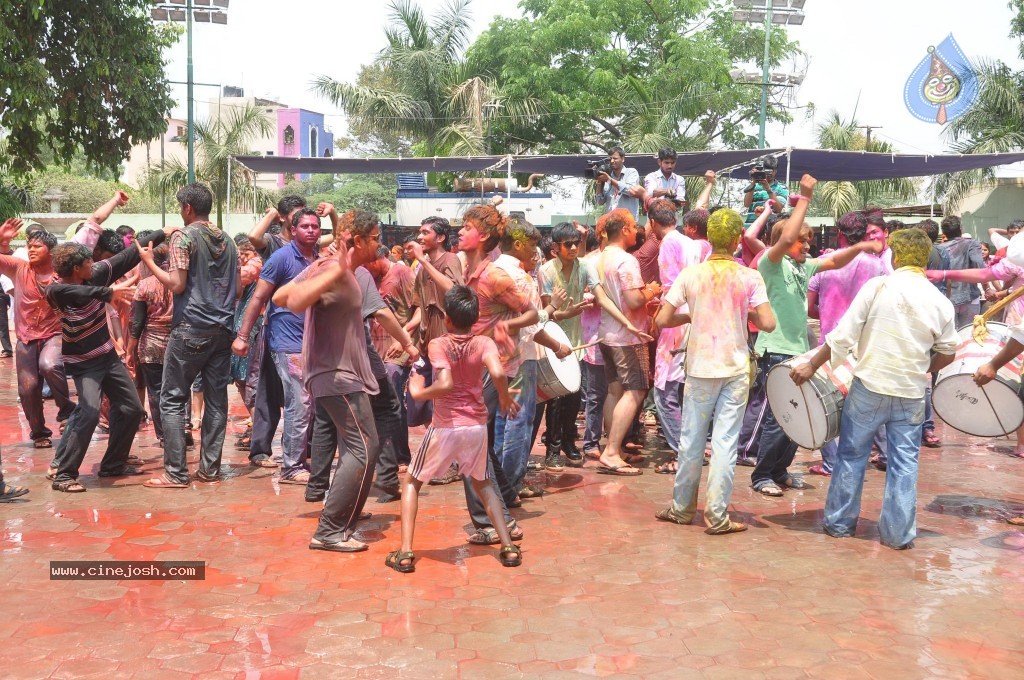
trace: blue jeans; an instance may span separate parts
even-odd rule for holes
[[[838,452],[840,437],[838,437],[825,444],[820,451],[822,459],[822,467],[824,471],[830,474],[833,472]],[[887,452],[886,429],[884,425],[876,431],[873,440],[873,444],[879,448],[879,462],[883,463],[887,463]]]
[[[712,438],[712,454],[709,471],[704,521],[710,532],[727,528],[730,523],[727,508],[732,494],[739,435],[749,391],[749,379],[747,373],[730,378],[710,379],[687,376],[682,402],[681,435],[679,441],[678,469],[675,479],[673,495],[673,510],[676,514],[692,518],[695,512],[707,435],[713,416],[715,420]]]
[[[301,353],[273,352],[272,357],[283,388],[284,404],[284,424],[282,436],[282,462],[281,475],[282,479],[291,478],[306,469],[309,435],[312,416],[311,400],[303,382],[303,361]]]
[[[912,399],[888,396],[871,392],[856,378],[845,401],[842,422],[843,437],[839,445],[835,469],[829,487],[825,509],[824,527],[826,532],[835,537],[852,536],[855,532],[860,510],[865,470],[871,449],[871,441],[880,426],[885,426],[888,446],[888,464],[883,502],[878,526],[881,542],[889,547],[900,548],[908,546],[916,536],[917,467],[924,415],[924,398]]]
[[[667,381],[664,390],[660,390],[656,386],[653,390],[653,399],[655,406],[655,412],[663,434],[669,446],[673,452],[678,454],[680,450],[681,407],[683,383],[672,381]]]
[[[608,386],[604,371],[604,366],[581,361],[581,366],[585,379],[584,403],[585,423],[583,442],[583,451],[597,450],[603,433],[603,409],[605,400],[607,396]]]
[[[202,330],[183,323],[173,328],[169,337],[160,396],[161,416],[165,435],[164,452],[164,466],[168,478],[177,482],[189,483],[189,478],[184,437],[192,384],[198,375],[203,376],[205,403],[201,432],[200,472],[212,477],[219,476],[223,443],[226,430],[228,403],[227,386],[230,379],[230,366],[232,333],[226,326]]]
[[[501,467],[510,485],[518,491],[521,487],[526,474],[529,457],[536,399],[537,360],[523,361],[516,376],[509,384],[509,388],[521,390],[514,398],[521,408],[520,413],[513,418],[508,418],[500,413],[496,415],[494,429],[494,451]]]
[[[923,430],[926,432],[932,432],[935,428],[932,403],[932,384],[930,379],[926,387],[925,404],[925,415],[923,425]]]

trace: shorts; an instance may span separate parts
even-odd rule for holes
[[[648,346],[644,344],[621,346],[611,346],[601,343],[599,347],[604,361],[604,371],[608,383],[621,382],[624,390],[633,390],[647,392],[650,388],[650,363]]]
[[[488,442],[487,425],[479,425],[442,428],[429,427],[420,447],[413,455],[409,467],[409,473],[420,482],[429,482],[431,478],[440,477],[456,461],[459,465],[459,473],[480,481],[488,479],[487,470],[487,446]]]

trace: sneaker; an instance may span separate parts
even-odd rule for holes
[[[584,467],[584,457],[580,450],[574,447],[564,449],[564,457],[568,466],[576,468]]]
[[[311,490],[307,489],[305,493],[305,502],[322,502],[326,496],[326,492],[322,490]]]
[[[559,452],[557,451],[550,453],[546,456],[544,466],[545,471],[554,473],[563,472],[565,465],[565,460]]]
[[[453,463],[441,478],[432,478],[429,483],[431,485],[446,485],[460,480],[460,476],[457,464]]]

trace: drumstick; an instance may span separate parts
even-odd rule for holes
[[[972,334],[973,339],[980,344],[984,343],[988,336],[986,325],[986,321],[1001,313],[1005,308],[1023,295],[1024,295],[1024,287],[1020,287],[1012,292],[1007,297],[993,305],[982,314],[975,317],[973,324],[974,328]]]
[[[570,350],[574,352],[588,348],[598,344],[602,341],[600,339],[592,342],[576,346]]]

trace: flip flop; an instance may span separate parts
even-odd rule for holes
[[[309,550],[317,550],[333,552],[348,553],[360,552],[368,550],[368,544],[360,543],[356,546],[347,546],[341,543],[314,543],[310,542],[308,546]]]
[[[654,470],[656,474],[662,474],[673,475],[677,474],[677,470],[670,470],[668,466],[677,465],[675,461],[670,461],[658,466]]]
[[[147,480],[142,485],[147,488],[169,488],[182,489],[189,488],[190,485],[186,483],[175,482],[165,475],[160,477]]]
[[[0,496],[0,503],[5,503],[14,502],[16,499],[29,493],[29,489],[25,487],[17,487],[6,483],[3,487],[3,492]]]
[[[705,533],[709,535],[723,535],[742,532],[747,530],[748,528],[745,524],[737,522],[730,521],[726,527],[719,529],[715,529],[709,528],[705,530]]]
[[[34,448],[39,449],[52,448],[52,443],[51,438],[45,437],[34,441],[33,444]]]
[[[1022,516],[1017,516],[1007,519],[1007,523],[1011,525],[1018,526],[1024,526],[1024,515],[1020,515]]]
[[[618,466],[601,466],[597,468],[597,473],[608,475],[633,477],[642,475],[643,471],[628,464]],[[632,470],[635,472],[626,472],[623,470]]]
[[[770,497],[781,497],[785,494],[780,487],[773,483],[769,483],[759,488],[755,488],[754,490],[762,495]]]

